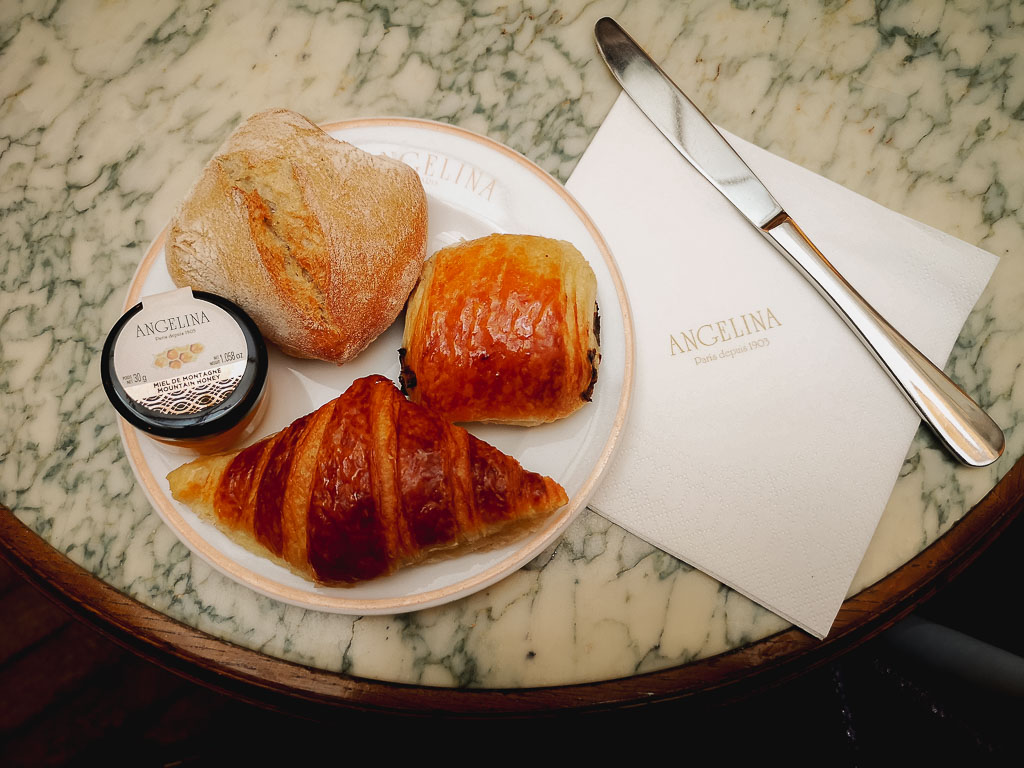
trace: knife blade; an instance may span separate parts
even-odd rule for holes
[[[1003,432],[988,414],[869,305],[823,255],[718,131],[654,61],[612,18],[604,17],[595,24],[595,39],[605,62],[626,93],[685,159],[730,201],[744,216],[815,288],[849,326],[944,445],[964,464],[980,468],[997,461],[1005,447]]]

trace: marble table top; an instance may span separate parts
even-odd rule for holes
[[[509,144],[564,182],[619,92],[592,44],[593,23],[612,13],[721,126],[881,203],[997,254],[1001,264],[959,338],[945,370],[986,408],[1007,433],[1007,455],[984,471],[960,468],[922,430],[914,441],[851,593],[873,583],[927,547],[962,517],[1024,453],[1024,81],[1024,5],[997,2],[873,3],[738,2],[649,0],[607,6],[581,2],[381,2],[370,5],[254,0],[214,3],[168,0],[146,2],[6,2],[0,11],[0,277],[0,500],[46,541],[99,578],[155,609],[217,637],[290,661],[375,679],[441,686],[516,687],[603,680],[673,666],[722,652],[786,628],[785,621],[588,511],[542,557],[490,589],[449,605],[400,616],[351,617],[313,612],[274,602],[228,580],[189,553],[148,505],[123,454],[114,414],[100,387],[98,358],[105,334],[120,314],[135,267],[211,154],[242,117],[270,106],[289,107],[321,122],[364,116],[407,115],[452,123]]]

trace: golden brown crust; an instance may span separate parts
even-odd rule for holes
[[[402,357],[402,385],[412,401],[424,404],[453,421],[479,421],[530,425],[548,422],[570,415],[590,399],[600,358],[597,319],[596,278],[589,264],[569,242],[522,235],[492,235],[478,240],[460,243],[437,252],[427,263],[407,308]]]
[[[276,434],[238,452],[200,458],[168,474],[171,494],[244,546],[322,584],[342,585],[383,575],[410,564],[484,548],[523,535],[569,501],[563,489],[551,479],[524,470],[517,461],[418,405],[405,400],[388,379],[373,375],[356,381],[344,394]]]
[[[371,155],[331,137],[301,115],[278,108],[253,115],[235,130],[204,170],[171,223],[166,248],[168,271],[176,284],[224,295],[247,310],[267,338],[292,355],[341,363],[356,355],[395,320],[418,277],[425,258],[427,223],[426,197],[418,176],[409,166],[387,157]]]

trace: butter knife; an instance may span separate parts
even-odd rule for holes
[[[996,423],[964,392],[873,309],[826,259],[712,124],[633,39],[613,19],[601,18],[595,26],[596,43],[611,71],[626,93],[690,164],[720,191],[761,234],[799,270],[855,333],[937,436],[962,463],[980,468],[997,460],[1004,450],[1004,435]]]

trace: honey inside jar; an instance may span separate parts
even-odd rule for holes
[[[183,288],[145,298],[121,317],[109,334],[103,349],[101,377],[106,394],[119,414],[130,424],[161,443],[202,453],[220,452],[241,443],[252,433],[264,411],[268,362],[266,346],[253,320],[227,298]]]

